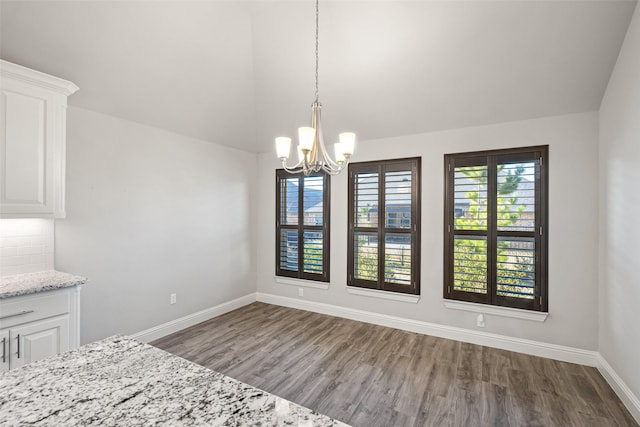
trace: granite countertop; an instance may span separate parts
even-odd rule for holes
[[[71,426],[98,425],[113,426],[170,425],[245,426],[249,425],[274,426],[346,426],[340,422],[164,351],[123,336],[115,336],[62,354],[55,357],[38,361],[0,375],[0,426],[25,425],[57,425]]]
[[[66,273],[53,270],[39,272],[0,277],[0,299],[58,289],[80,285],[85,283],[87,279],[83,277],[73,275]]]

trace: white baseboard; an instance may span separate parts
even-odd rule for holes
[[[134,334],[129,336],[139,341],[146,343],[163,337],[170,334],[213,318],[229,312],[256,301],[256,294],[252,293],[247,295],[218,305],[165,323]]]
[[[494,334],[398,317],[333,305],[257,292],[257,301],[335,316],[383,326],[475,344],[538,356],[568,362],[580,364],[594,367],[598,366],[598,353],[593,351]]]
[[[640,400],[631,390],[599,352],[598,354],[598,369],[599,371],[607,381],[625,405],[636,421],[640,424]]]

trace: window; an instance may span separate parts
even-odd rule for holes
[[[421,163],[420,158],[405,159],[349,164],[348,223],[348,285],[359,287],[418,295],[420,282],[420,167]]]
[[[276,171],[276,275],[281,276],[329,282],[329,191],[330,177],[325,174],[305,176],[293,175],[281,169]]]
[[[547,312],[547,202],[548,146],[445,155],[445,179],[444,298],[450,299]]]

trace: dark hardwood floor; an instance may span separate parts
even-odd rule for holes
[[[279,396],[355,426],[637,426],[632,417],[598,371],[593,368],[388,328],[330,316],[261,303],[255,303],[155,341],[155,346]]]

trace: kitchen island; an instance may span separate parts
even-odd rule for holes
[[[345,424],[174,355],[124,336],[114,336],[0,375],[0,426],[25,425],[101,425],[110,426],[171,425],[242,426],[249,425],[274,426],[345,426]]]

